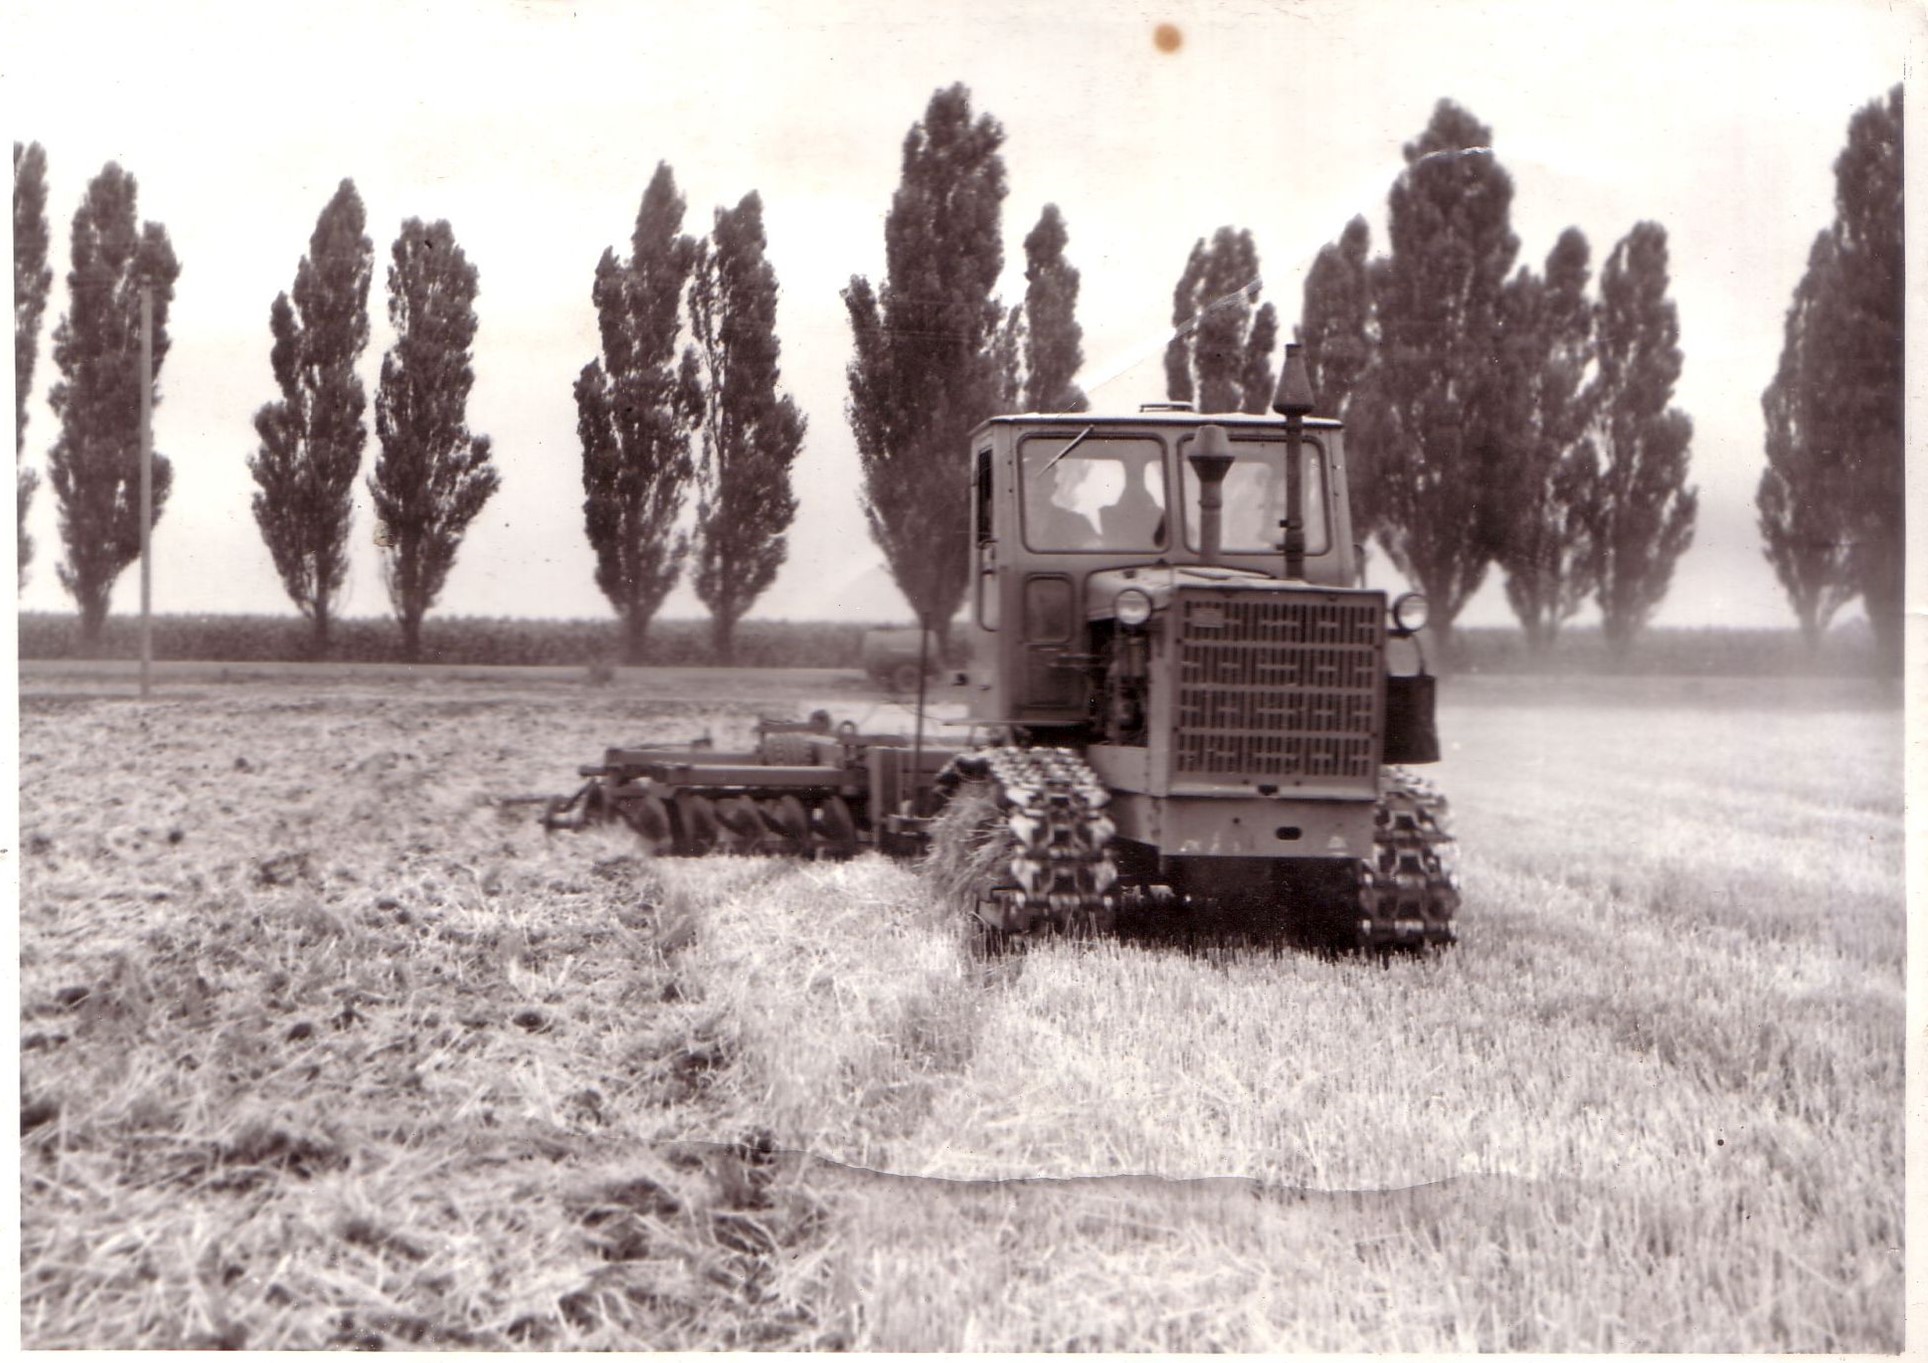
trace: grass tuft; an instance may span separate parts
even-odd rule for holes
[[[929,901],[954,915],[958,921],[965,921],[975,911],[977,894],[983,889],[1006,881],[1008,856],[1005,819],[997,803],[994,785],[986,780],[965,781],[935,818],[931,831],[931,849],[922,866]]]

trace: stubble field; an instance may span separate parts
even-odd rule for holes
[[[1463,846],[1463,945],[1433,958],[1377,962],[1075,943],[982,961],[908,868],[884,862],[651,861],[615,831],[552,839],[487,795],[558,790],[608,742],[745,736],[756,715],[827,700],[861,716],[868,694],[841,675],[625,674],[604,690],[563,675],[176,674],[142,707],[119,679],[28,671],[21,681],[21,1342],[29,1347],[519,1347],[1214,1350],[1896,1350],[1902,1347],[1904,920],[1900,709],[1856,682],[1467,679],[1443,687],[1446,788]]]

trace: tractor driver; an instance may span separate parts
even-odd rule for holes
[[[1156,548],[1163,545],[1165,526],[1162,499],[1147,486],[1148,475],[1155,477],[1159,466],[1157,455],[1146,458],[1120,461],[1124,484],[1117,500],[1100,511],[1099,518],[1106,547],[1124,549]]]
[[[1099,532],[1090,519],[1077,508],[1085,471],[1082,460],[1075,469],[1068,458],[1059,457],[1052,460],[1041,473],[1042,485],[1032,488],[1027,498],[1029,516],[1026,537],[1031,548],[1047,550],[1078,550],[1097,547],[1100,541]]]

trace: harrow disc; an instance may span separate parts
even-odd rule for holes
[[[617,801],[617,809],[622,818],[642,839],[652,854],[658,854],[668,849],[674,841],[668,808],[660,797],[650,790],[638,794],[625,796]]]
[[[755,800],[745,795],[724,797],[716,803],[716,816],[725,834],[724,841],[727,850],[742,853],[754,853],[765,838],[762,814]]]
[[[678,850],[685,855],[698,856],[708,854],[718,846],[720,831],[715,807],[707,797],[695,792],[685,790],[675,793],[673,804],[680,833]]]
[[[759,807],[763,820],[768,829],[787,844],[786,851],[807,852],[809,844],[810,824],[808,811],[796,795],[787,793],[783,795],[762,800]]]
[[[858,835],[853,815],[848,804],[842,796],[832,795],[822,802],[816,810],[816,832],[826,855],[841,859],[854,856],[859,848]]]

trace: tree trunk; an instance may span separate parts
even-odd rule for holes
[[[633,601],[624,615],[622,655],[624,666],[640,666],[644,660],[645,646],[650,617]]]
[[[1457,671],[1460,664],[1460,639],[1454,628],[1453,618],[1442,615],[1428,623],[1434,637],[1438,669],[1442,674]]]
[[[327,658],[330,648],[331,604],[325,592],[318,592],[313,604],[311,652],[316,661]]]
[[[420,662],[421,653],[421,633],[422,613],[419,608],[405,608],[400,619],[403,647],[403,661],[410,663]]]
[[[1818,655],[1823,632],[1817,600],[1797,605],[1797,621],[1806,651],[1810,656]]]
[[[85,658],[93,658],[99,655],[102,634],[109,607],[109,589],[86,591],[78,600],[79,614],[80,655]]]
[[[736,620],[735,614],[721,610],[716,610],[712,613],[711,646],[712,664],[719,666],[734,666],[734,631]]]
[[[1637,630],[1629,620],[1613,614],[1603,614],[1602,633],[1610,656],[1617,662],[1624,662],[1630,655]]]

